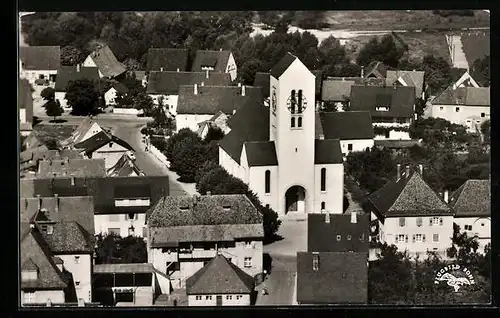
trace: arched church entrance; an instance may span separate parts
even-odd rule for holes
[[[286,191],[285,198],[285,208],[286,214],[291,213],[304,213],[306,204],[306,193],[305,189],[301,186],[292,186]]]

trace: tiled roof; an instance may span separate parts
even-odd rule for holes
[[[319,114],[320,118],[320,121],[316,122],[316,125],[321,125],[325,140],[326,139],[355,140],[356,139],[373,139],[374,135],[370,111],[347,111],[345,112],[324,112]]]
[[[98,264],[94,265],[93,269],[93,273],[96,274],[123,273],[152,273],[154,270],[152,264],[148,263],[128,263],[126,264]]]
[[[57,140],[59,144],[61,140],[64,140],[71,136],[71,135],[77,126],[73,125],[50,124],[46,124],[40,123],[33,127],[33,130],[30,134],[25,141],[30,143],[30,147],[35,147],[43,145],[48,145],[49,141]]]
[[[45,145],[44,145],[28,149],[20,153],[19,158],[20,156],[20,164],[25,163],[32,160],[36,161],[45,157],[49,150]]]
[[[160,71],[162,67],[164,71],[186,71],[188,62],[188,49],[161,48],[149,48],[147,55],[147,71]]]
[[[323,139],[325,140],[315,139],[315,164],[336,164],[343,163],[342,153],[339,140],[337,139]]]
[[[208,71],[208,79],[206,71],[200,72],[187,72],[165,71],[161,72],[157,71],[152,71],[149,75],[147,90],[148,95],[149,94],[179,95],[180,86],[197,84],[200,87],[202,83],[206,86],[228,86],[231,82],[230,74],[226,73]]]
[[[327,81],[352,81],[356,84],[353,85],[366,85],[364,84],[371,86],[382,86],[386,85],[386,80],[385,78],[361,77],[328,77],[324,80]]]
[[[419,140],[411,139],[413,140],[386,140],[382,139],[380,140],[374,140],[374,145],[376,146],[383,147],[391,149],[398,149],[409,148],[416,145],[420,145],[421,144]]]
[[[91,153],[97,150],[111,142],[113,142],[131,151],[135,151],[127,142],[119,138],[104,131],[101,131],[93,136],[81,142],[74,145],[74,148],[79,149],[87,153]]]
[[[477,106],[490,106],[490,87],[459,87],[455,89],[450,87],[444,91],[437,97],[432,101],[432,105],[454,105]]]
[[[328,79],[323,81],[322,88],[321,97],[323,101],[347,101],[350,99],[351,91],[351,86],[355,85],[355,81],[351,80],[336,80]]]
[[[62,147],[64,147],[77,143],[82,142],[85,136],[96,123],[98,125],[94,120],[89,117],[85,117],[77,128],[75,129],[70,137],[60,143]]]
[[[228,260],[222,255],[218,255],[210,261],[210,262],[187,279],[186,284],[186,293],[189,295],[200,295],[223,294],[250,294],[254,288],[254,279],[237,266]]]
[[[376,78],[385,79],[388,69],[388,68],[383,62],[377,61],[372,61],[368,66],[366,70],[365,77],[375,76]]]
[[[113,88],[118,92],[122,94],[124,94],[128,93],[129,90],[128,87],[123,84],[119,82],[112,84],[112,88]]]
[[[413,117],[415,101],[415,90],[413,87],[395,86],[388,87],[378,86],[353,85],[351,89],[350,109],[354,111],[370,111],[372,117],[395,117],[402,118]],[[375,106],[388,106],[390,107],[389,111],[376,111]]]
[[[123,154],[122,156],[113,167],[109,168],[106,172],[107,177],[126,176],[137,175],[137,176],[141,175],[145,175],[143,173],[130,157],[126,154]]]
[[[326,224],[326,212],[319,214],[308,214],[308,246],[307,251],[310,252],[368,252],[369,244],[370,222],[370,216],[367,214],[356,214],[357,223],[351,223],[351,214],[330,214],[330,222]],[[340,235],[340,240],[338,240],[338,235]]]
[[[410,169],[409,177],[406,175],[405,168],[401,166],[401,177],[398,182],[396,177],[389,181],[380,189],[372,193],[368,198],[368,200],[376,211],[381,215],[385,217],[408,216],[433,216],[452,215],[452,209],[437,195],[414,169]]]
[[[366,304],[368,296],[368,253],[318,253],[319,267],[317,271],[313,271],[313,260],[314,254],[306,252],[297,252],[297,301],[302,304]]]
[[[244,143],[248,165],[249,167],[256,166],[277,166],[278,162],[276,154],[276,150],[274,141],[254,141]]]
[[[244,87],[230,86],[198,86],[197,89],[198,90],[197,94],[194,94],[194,86],[180,86],[177,110],[177,114],[214,114],[219,110],[227,114],[233,114],[234,111],[238,111],[244,104],[251,100],[259,102],[263,101],[262,89],[259,87],[254,87],[248,86]],[[245,91],[245,96],[242,95],[243,88]]]
[[[416,96],[421,97],[424,87],[423,88],[425,72],[423,71],[416,71],[392,70],[388,70],[386,76],[387,86],[390,86],[400,78],[409,86],[414,86],[416,91]]]
[[[315,115],[315,138],[320,138],[320,136],[324,135],[324,133],[321,121],[320,113],[318,112],[316,112]]]
[[[44,160],[39,163],[39,167],[37,177],[41,177],[46,178],[63,176],[86,177],[102,177],[106,176],[105,161],[102,157],[102,159],[74,159],[52,160]]]
[[[93,246],[91,238],[95,232],[89,233],[80,225],[76,222],[58,222],[53,225],[53,234],[42,233],[44,238],[48,244],[52,252],[56,254],[61,253],[91,253],[93,250]]]
[[[113,53],[109,47],[110,46],[103,46],[90,54],[92,59],[103,76],[110,78],[118,76],[126,72],[126,68],[123,64],[118,61]]]
[[[38,271],[39,269],[39,268],[30,257],[28,260],[21,265],[21,270],[32,271]]]
[[[270,73],[266,73],[258,72],[255,75],[253,86],[256,87],[260,87],[262,88],[262,92],[264,97],[269,97],[270,95]]]
[[[491,180],[468,180],[450,196],[450,205],[454,211],[456,217],[491,216]]]
[[[27,47],[21,46],[19,49],[19,53],[20,59],[23,63],[22,68],[25,70],[55,70],[59,69],[60,65],[60,60],[61,56],[60,50],[60,46],[31,46]]]
[[[215,72],[226,72],[227,64],[228,64],[231,53],[230,51],[218,51],[202,50],[198,50],[194,59],[192,67],[192,71],[195,72],[203,71],[202,68],[203,66],[213,67]]]
[[[279,78],[288,68],[297,58],[297,57],[293,55],[289,52],[287,52],[287,54],[272,68],[270,73],[275,79],[279,79]]]
[[[76,66],[61,66],[58,70],[55,87],[55,92],[65,92],[69,82],[83,79],[87,79],[93,81],[99,80],[98,68],[94,67],[80,67],[79,72]]]

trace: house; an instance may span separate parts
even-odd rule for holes
[[[188,71],[188,61],[189,53],[187,49],[163,48],[150,48],[147,53],[147,65],[146,69],[150,72],[155,71],[177,71],[184,72]]]
[[[271,107],[267,107],[255,101],[249,101],[238,110],[228,123],[231,130],[219,143],[219,163],[231,174],[247,183],[252,191],[256,193],[264,205],[268,205],[282,217],[286,215],[300,218],[305,217],[307,213],[319,213],[323,207],[333,213],[342,213],[343,181],[343,159],[339,139],[316,139],[315,77],[302,63],[298,58],[289,53],[271,70],[270,88],[271,94]]]
[[[197,133],[203,140],[205,138],[208,132],[210,127],[215,127],[220,128],[226,135],[230,130],[231,129],[227,126],[227,122],[229,118],[229,117],[221,111],[218,111],[217,113],[208,120],[205,121],[198,124],[198,128]]]
[[[364,73],[364,69],[362,66],[362,73],[361,77],[372,78],[385,79],[387,75],[387,72],[389,68],[382,62],[378,61],[371,61],[367,67],[366,73]]]
[[[470,74],[467,69],[461,68],[452,68],[451,70],[451,74],[452,82],[450,86],[453,90],[454,89],[461,87],[475,87],[477,88],[481,86],[474,80]]]
[[[23,146],[27,149],[38,147],[44,145],[51,150],[56,150],[61,148],[60,142],[70,137],[78,126],[74,125],[60,124],[50,124],[40,123],[33,127],[33,129],[23,142]]]
[[[232,81],[236,80],[237,74],[237,68],[235,60],[233,54],[229,51],[224,51],[221,49],[220,51],[202,50],[198,50],[195,57],[193,62],[191,72],[198,72],[208,70],[216,72],[229,73]]]
[[[368,304],[368,252],[297,252],[297,293],[296,299],[298,304],[304,305],[339,304]]]
[[[196,84],[200,86],[204,85],[211,86],[227,86],[231,83],[230,75],[226,73],[217,73],[206,70],[202,72],[166,71],[158,72],[153,70],[149,75],[147,90],[148,95],[152,98],[154,103],[158,105],[161,98],[163,99],[162,103],[166,106],[168,111],[175,116],[177,113],[177,107],[179,95],[179,89],[181,85],[192,85]]]
[[[431,112],[431,117],[446,119],[452,123],[466,126],[469,132],[476,132],[480,131],[480,127],[483,122],[490,119],[490,87],[458,87],[455,89],[449,87],[432,101]]]
[[[204,266],[187,279],[186,284],[186,293],[188,296],[188,306],[247,306],[251,305],[251,296],[254,291],[255,283],[253,277],[248,274],[229,260],[222,254],[218,254]]]
[[[117,162],[114,166],[110,168],[105,172],[108,177],[123,177],[130,176],[128,177],[135,176],[144,176],[144,174],[137,166],[134,161],[130,158],[128,154],[124,154]]]
[[[262,89],[255,87],[250,87],[243,85],[241,87],[235,86],[203,86],[195,84],[188,86],[180,86],[179,93],[179,97],[177,106],[176,127],[177,131],[183,128],[188,128],[194,131],[198,131],[198,123],[208,120],[220,111],[227,115],[232,115],[237,112],[239,108],[247,102],[252,101],[263,102]]]
[[[61,55],[60,50],[60,46],[19,46],[20,72],[20,78],[28,80],[30,84],[34,85],[36,80],[41,79],[50,83],[55,83],[60,65],[60,61]]]
[[[386,77],[386,86],[392,86],[395,82],[397,86],[398,85],[409,87],[415,87],[415,94],[416,98],[421,98],[425,100],[425,92],[424,81],[425,71],[418,71],[414,70],[410,71],[400,70],[387,70]]]
[[[376,231],[378,235],[379,242],[397,246],[398,250],[402,252],[406,250],[410,256],[420,255],[425,257],[428,251],[435,252],[446,258],[446,250],[452,245],[453,227],[453,210],[447,205],[448,195],[446,191],[444,200],[439,197],[422,178],[423,170],[422,164],[418,169],[412,169],[408,165],[403,173],[399,164],[396,177],[389,181],[380,189],[372,193],[368,198],[372,221],[377,220]]]
[[[86,140],[100,132],[104,130],[96,121],[89,117],[85,117],[78,127],[74,130],[70,137],[60,142],[60,146],[63,148],[68,148],[75,144],[79,143]]]
[[[339,139],[343,157],[347,156],[350,152],[357,151],[363,151],[368,148],[372,148],[374,144],[374,134],[372,125],[371,114],[367,111],[349,111],[345,112],[326,112],[316,113],[316,130],[317,128],[316,138],[335,139]]]
[[[83,63],[83,67],[98,67],[98,73],[100,78],[118,78],[126,73],[126,68],[123,64],[118,61],[108,45],[99,47],[88,56]]]
[[[63,176],[86,177],[102,177],[106,176],[105,163],[105,159],[85,159],[81,158],[75,159],[64,158],[59,160],[43,160],[39,162],[38,168],[37,177],[48,178],[52,177],[55,178]]]
[[[20,203],[21,222],[28,223],[44,243],[52,255],[58,259],[54,261],[60,271],[70,273],[72,277],[67,283],[68,287],[74,291],[75,299],[82,299],[86,302],[92,302],[91,273],[94,247],[93,238],[94,227],[93,220],[93,197],[59,197],[57,195],[52,197],[21,198]],[[22,255],[29,252],[23,248],[21,243],[21,259],[23,259]],[[65,302],[60,300],[51,299],[52,302]]]
[[[93,293],[95,298],[98,302],[108,306],[137,306],[144,307],[153,305],[153,300],[156,289],[156,285],[153,266],[151,264],[137,263],[123,263],[119,264],[96,264],[93,268]]]
[[[263,97],[266,99],[270,98],[270,93],[269,89],[270,85],[270,73],[258,72],[255,75],[253,86],[256,87],[261,87]]]
[[[68,107],[66,98],[65,97],[67,88],[70,81],[74,81],[78,80],[87,79],[93,81],[99,80],[98,68],[92,67],[82,67],[79,65],[75,66],[61,66],[58,70],[58,74],[57,79],[55,85],[55,99],[59,102],[62,107]]]
[[[177,289],[188,288],[186,280],[194,275],[220,253],[250,276],[256,278],[262,276],[263,266],[263,241],[264,233],[262,215],[245,195],[212,195],[208,194],[204,196],[188,196],[166,197],[159,200],[148,212],[147,220],[148,232],[148,262],[152,264],[158,272],[169,278],[170,286],[162,287],[162,293],[169,293],[170,288]],[[193,289],[193,295],[198,293]]]
[[[465,231],[469,237],[477,235],[479,244],[478,252],[483,252],[486,245],[491,242],[491,180],[467,180],[464,184],[455,191],[450,197],[450,205],[454,212],[454,222],[459,225],[462,232]]]
[[[42,160],[53,160],[74,159],[81,158],[81,156],[78,152],[71,150],[50,150],[44,145],[34,148],[28,149],[20,153],[20,171],[31,171],[35,172],[38,171],[39,163]]]
[[[135,150],[125,141],[103,130],[89,138],[81,142],[74,144],[73,148],[81,152],[86,158],[93,159],[97,159],[101,158],[105,159],[105,168],[108,169],[114,166],[124,154],[130,151],[135,153]]]
[[[106,106],[112,106],[116,105],[116,101],[115,100],[117,96],[122,95],[122,96],[127,94],[129,90],[128,89],[124,84],[117,82],[112,85],[104,94],[104,98],[105,100]]]
[[[23,136],[29,135],[32,130],[33,118],[33,106],[32,87],[28,80],[24,79],[19,79],[19,97],[18,101],[19,105],[20,134]]]
[[[388,86],[373,86],[355,85],[351,87],[350,106],[350,110],[355,111],[370,111],[374,129],[375,139],[410,139],[409,134],[409,128],[415,117],[414,111],[415,107],[415,91],[414,87],[397,86],[398,85]]]

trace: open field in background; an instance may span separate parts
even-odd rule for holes
[[[483,31],[484,32],[476,31],[471,31],[467,32],[462,32],[461,37],[462,47],[470,68],[476,59],[480,59],[487,55],[490,55],[490,33]]]

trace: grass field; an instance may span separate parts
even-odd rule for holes
[[[461,37],[462,46],[470,68],[476,59],[482,58],[487,55],[490,55],[490,32],[462,32]]]

